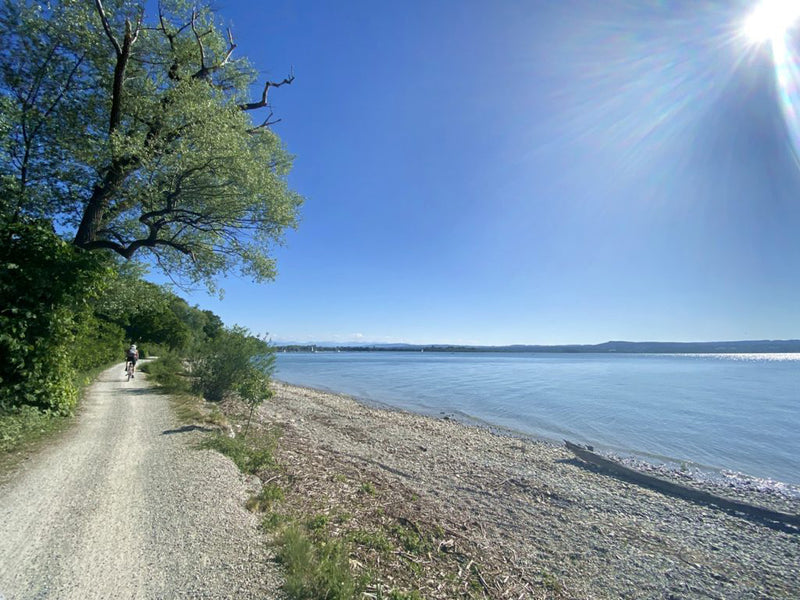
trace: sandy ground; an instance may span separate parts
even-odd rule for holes
[[[190,427],[176,427],[165,396],[152,393],[143,373],[128,384],[121,364],[106,370],[89,390],[74,430],[27,462],[0,487],[0,598],[7,600],[43,599],[176,598],[274,598],[280,583],[273,563],[265,560],[266,550],[254,516],[243,508],[252,487],[229,460],[216,453],[191,448],[197,433]]]
[[[347,506],[348,496],[335,490],[345,478],[376,483],[375,503],[400,498],[390,509],[416,521],[441,524],[446,536],[456,535],[483,569],[488,596],[499,598],[742,598],[800,598],[800,533],[781,531],[721,510],[670,497],[594,471],[557,445],[500,435],[445,418],[434,418],[364,406],[347,397],[279,383],[274,384],[275,396],[259,410],[261,421],[281,428],[281,459],[301,493]],[[747,500],[798,513],[800,503],[766,495],[753,494]],[[419,588],[435,592],[435,582],[418,581]]]

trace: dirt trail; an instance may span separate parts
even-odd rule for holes
[[[122,598],[276,598],[279,581],[274,564],[264,559],[268,553],[257,531],[256,518],[242,507],[252,488],[231,462],[215,452],[191,449],[192,429],[176,427],[165,396],[153,393],[143,374],[126,383],[122,363],[103,372],[86,396],[75,430],[36,456],[11,479],[0,486],[0,600]]]

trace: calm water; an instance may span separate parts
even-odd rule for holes
[[[682,462],[705,469],[724,469],[800,485],[800,354],[764,355],[634,355],[585,354],[362,352],[279,353],[275,378],[283,381],[347,394],[362,400],[431,415],[447,414],[553,440],[568,439],[592,444],[601,449],[666,462]]]

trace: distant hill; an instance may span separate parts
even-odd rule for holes
[[[612,341],[591,345],[517,345],[497,346],[474,346],[439,344],[427,345],[401,344],[341,344],[325,343],[285,344],[275,346],[278,351],[391,351],[460,352],[529,352],[552,353],[793,353],[800,352],[800,340],[752,340],[748,341],[687,342],[642,342]]]

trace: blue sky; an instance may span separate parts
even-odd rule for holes
[[[225,0],[214,5],[232,27],[240,54],[248,56],[266,78],[281,80],[293,67],[296,82],[271,92],[273,111],[283,120],[274,128],[297,159],[289,181],[306,199],[299,228],[286,234],[286,246],[275,250],[280,274],[273,283],[258,285],[234,278],[219,282],[226,292],[222,301],[199,291],[186,295],[189,301],[278,341],[298,341],[511,344],[595,343],[610,340],[711,340],[800,338],[800,172],[779,100],[780,94],[768,45],[755,46],[739,35],[741,23],[753,4],[743,2],[549,1],[325,2]]]

